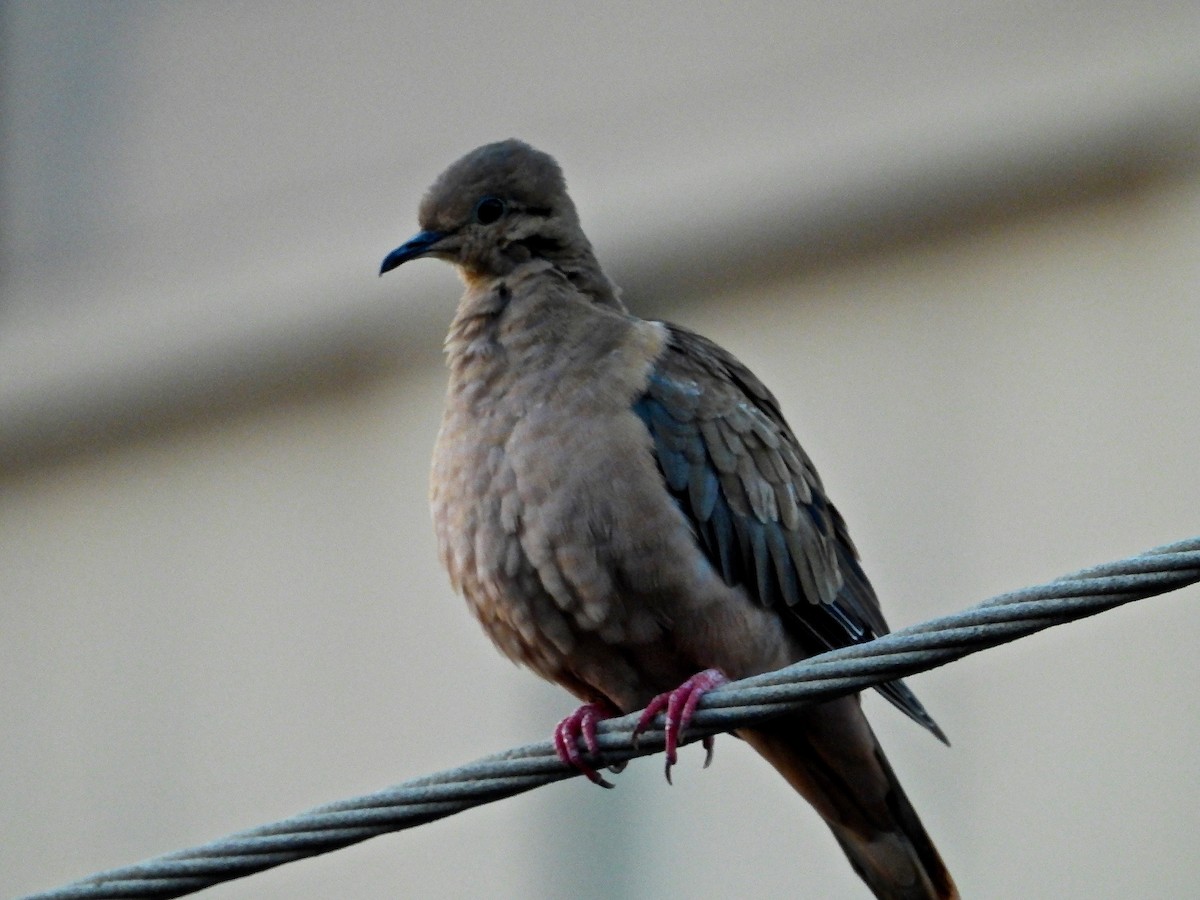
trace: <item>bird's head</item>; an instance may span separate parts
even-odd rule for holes
[[[439,176],[423,198],[419,212],[420,233],[387,255],[382,264],[380,275],[410,260],[430,256],[456,264],[469,284],[505,276],[522,263],[535,259],[548,260],[570,277],[574,270],[597,268],[589,244],[582,230],[559,166],[552,157],[520,141],[513,139],[481,146],[460,159]]]

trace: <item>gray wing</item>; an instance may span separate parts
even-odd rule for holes
[[[657,463],[670,493],[689,520],[706,557],[729,585],[741,585],[764,606],[774,609],[810,653],[866,642],[889,631],[841,516],[827,498],[817,472],[789,428],[773,395],[743,364],[716,344],[679,326],[663,323],[669,331],[669,341],[651,373],[645,393],[635,399],[634,410],[651,433]],[[945,742],[944,735],[913,694],[901,681],[880,685],[881,694]]]

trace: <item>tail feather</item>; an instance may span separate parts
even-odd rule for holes
[[[793,787],[813,805],[828,824],[853,867],[879,900],[957,900],[960,896],[950,874],[909,801],[860,709],[858,697],[847,697],[742,731],[738,734],[775,767]]]

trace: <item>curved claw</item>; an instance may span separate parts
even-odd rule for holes
[[[659,713],[665,711],[664,721],[666,762],[665,773],[668,783],[671,783],[671,768],[677,761],[679,739],[691,719],[702,696],[709,691],[728,682],[728,678],[719,669],[707,669],[691,677],[674,690],[654,697],[643,711],[633,731],[633,741],[652,724]],[[710,736],[702,739],[706,751],[705,768],[712,762],[714,739]]]
[[[553,741],[557,755],[562,762],[584,775],[592,782],[602,787],[612,789],[614,785],[601,776],[583,757],[578,748],[578,740],[581,736],[589,753],[596,756],[599,752],[597,733],[597,723],[618,714],[611,706],[601,703],[589,703],[581,706],[573,713],[559,722],[553,733]]]

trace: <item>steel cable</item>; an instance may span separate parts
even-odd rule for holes
[[[867,643],[824,653],[783,669],[727,684],[705,695],[681,744],[745,725],[800,706],[827,700],[948,663],[964,656],[1136,600],[1174,590],[1200,581],[1200,536],[1062,577],[1051,582],[1000,595],[966,610],[905,628]],[[326,804],[287,819],[245,830],[215,841],[101,873],[21,900],[82,900],[86,898],[172,898],[299,859],[329,852],[386,833],[411,827],[579,774],[559,761],[549,740],[511,749],[450,770],[413,779],[375,793]],[[610,765],[662,750],[662,730],[646,732],[634,748],[629,741],[638,713],[600,723],[601,764]]]

